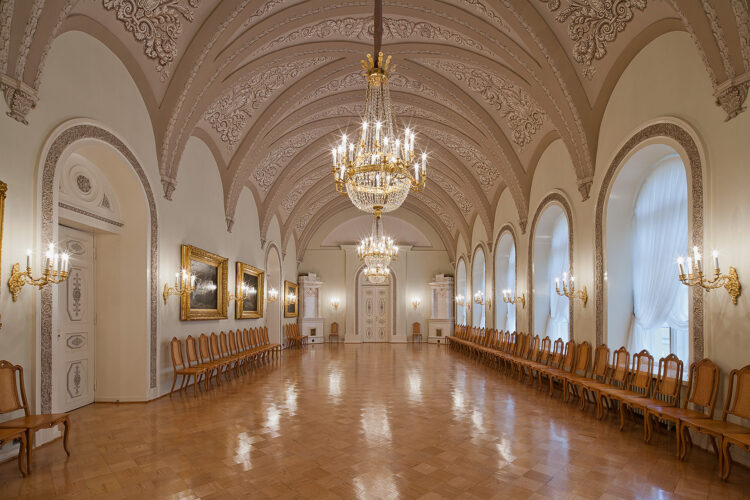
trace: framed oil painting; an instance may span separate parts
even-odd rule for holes
[[[295,282],[284,281],[284,317],[288,318],[293,317],[297,317],[298,313],[298,303],[299,299],[298,294],[298,286]]]
[[[252,266],[241,262],[236,262],[236,289],[235,294],[238,295],[243,284],[247,286],[251,291],[247,298],[235,301],[235,313],[236,319],[250,319],[263,317],[263,301],[264,279],[264,272]]]
[[[182,245],[182,267],[187,271],[188,275],[195,275],[195,288],[189,296],[181,296],[181,320],[195,320],[226,319],[228,302],[226,292],[227,288],[228,264],[228,259],[190,245]]]

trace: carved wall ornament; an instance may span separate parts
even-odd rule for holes
[[[161,181],[164,193],[164,197],[171,202],[173,193],[176,187],[176,183],[174,180],[162,177]]]
[[[320,210],[325,205],[339,196],[334,190],[332,192],[321,197],[311,204],[309,208],[295,221],[295,228],[298,232],[298,235],[302,233],[312,218],[314,214]]]
[[[447,213],[444,208],[432,199],[421,192],[420,192],[410,194],[415,197],[421,201],[431,209],[452,233],[455,229],[455,223],[453,219]]]
[[[239,141],[243,130],[254,113],[272,94],[286,85],[288,81],[296,79],[303,70],[319,65],[332,59],[328,57],[317,57],[313,58],[305,58],[295,61],[278,65],[257,73],[235,85],[215,102],[209,106],[203,117],[219,135],[220,140],[225,143],[230,150],[234,148]]]
[[[600,60],[607,54],[606,45],[615,40],[618,33],[623,31],[634,16],[635,8],[642,11],[646,8],[647,0],[567,0],[567,6],[560,10],[556,17],[557,21],[561,23],[568,22],[568,31],[570,39],[575,43],[573,53],[574,60],[584,66],[583,75],[590,80],[594,77],[596,69],[592,63],[596,60]],[[547,4],[550,11],[556,12],[561,6],[561,0],[538,0]]]
[[[325,169],[318,169],[318,170],[310,172],[298,183],[295,186],[292,191],[287,194],[283,199],[281,203],[282,209],[288,216],[306,191],[323,177],[330,173]]]
[[[441,187],[455,202],[463,214],[467,215],[471,214],[474,208],[472,203],[457,186],[458,185],[433,168],[430,173],[430,181],[433,181]]]
[[[590,195],[590,191],[593,181],[593,176],[586,176],[588,177],[581,178],[577,180],[577,184],[579,192],[581,195],[583,201],[589,200]]]
[[[496,74],[491,73],[485,69],[459,62],[431,59],[424,61],[427,65],[451,74],[456,80],[464,82],[473,91],[477,92],[506,119],[508,125],[511,130],[513,142],[522,147],[530,142],[537,131],[542,127],[546,115],[537,103],[527,92],[508,80]]]
[[[431,129],[429,133],[430,137],[455,153],[466,162],[478,175],[480,184],[485,192],[490,191],[499,178],[499,172],[479,150],[464,140],[440,130],[435,129]]]
[[[132,33],[136,41],[142,42],[146,56],[157,62],[156,69],[160,74],[163,82],[169,77],[168,68],[176,60],[178,39],[182,32],[182,21],[192,22],[194,18],[194,9],[199,6],[199,0],[102,0],[104,9],[115,11],[116,19],[121,22],[127,31]]]
[[[265,192],[267,192],[279,174],[287,164],[289,159],[296,155],[297,151],[301,149],[309,143],[319,137],[317,133],[312,131],[308,131],[285,140],[269,152],[258,165],[252,175],[257,185]]]
[[[2,92],[9,109],[6,114],[17,121],[25,125],[29,124],[26,117],[30,110],[35,108],[38,98],[37,92],[31,87],[20,81],[14,79],[6,75],[2,74],[0,77],[0,90]]]
[[[746,109],[744,103],[747,97],[750,86],[750,80],[730,86],[719,92],[716,98],[716,104],[720,105],[727,114],[725,121],[728,121],[737,116]]]
[[[0,3],[0,73],[5,74],[7,69],[11,32],[11,26],[13,15],[14,0],[5,0]]]

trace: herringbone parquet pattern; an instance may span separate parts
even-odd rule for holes
[[[181,393],[146,404],[95,404],[73,412],[72,456],[67,460],[59,443],[37,450],[33,475],[22,480],[13,460],[0,465],[0,497],[5,498],[157,498],[552,498],[739,498],[746,494],[750,476],[747,470],[737,466],[727,485],[717,480],[714,457],[696,448],[686,462],[675,461],[672,437],[660,432],[651,445],[643,444],[641,426],[631,422],[623,433],[618,431],[615,418],[598,421],[589,413],[582,413],[575,404],[566,404],[445,348],[432,345],[327,345],[283,352],[280,359],[202,394]]]

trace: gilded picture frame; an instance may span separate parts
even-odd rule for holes
[[[298,284],[288,281],[284,281],[284,318],[298,317],[298,304],[299,300],[298,289]],[[294,293],[294,300],[292,301],[288,300],[289,293]]]
[[[250,295],[246,300],[235,300],[235,315],[236,319],[255,319],[263,317],[264,295],[264,271],[239,261],[236,264],[235,295],[239,295],[243,283],[249,287],[255,289],[255,293]]]
[[[181,249],[182,263],[182,268],[186,270],[189,275],[196,275],[195,290],[189,295],[181,295],[180,319],[184,321],[227,319],[228,300],[227,293],[228,269],[228,259],[191,245],[182,245]]]

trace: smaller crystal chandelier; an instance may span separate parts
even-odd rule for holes
[[[382,222],[379,214],[377,214],[374,221],[371,236],[364,238],[358,247],[358,256],[365,264],[364,275],[372,284],[381,284],[385,282],[390,272],[389,267],[390,261],[397,259],[398,248],[393,239],[383,234]]]

